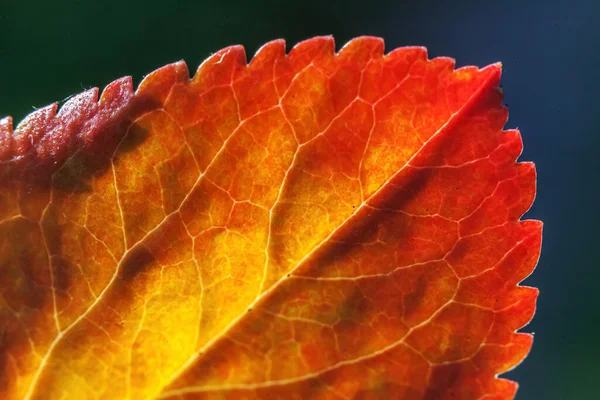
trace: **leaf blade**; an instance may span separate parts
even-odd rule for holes
[[[35,151],[33,169],[64,160],[49,184],[29,183],[26,191],[13,175],[28,157],[5,158],[19,166],[2,170],[6,185],[12,185],[7,204],[32,204],[43,210],[37,240],[49,242],[47,262],[37,261],[40,270],[48,270],[53,303],[44,303],[56,326],[55,335],[26,395],[36,397],[33,386],[83,397],[154,397],[166,386],[166,393],[226,398],[241,394],[258,398],[277,392],[336,398],[389,393],[399,396],[437,396],[438,390],[454,390],[447,377],[465,369],[458,354],[485,366],[503,357],[482,344],[484,328],[499,336],[490,321],[504,318],[502,346],[514,346],[502,365],[489,369],[478,394],[469,389],[480,376],[467,371],[461,379],[465,399],[496,391],[509,399],[517,386],[493,378],[522,359],[530,347],[530,336],[506,334],[507,325],[513,332],[532,317],[537,292],[519,291],[524,302],[517,316],[485,306],[472,307],[476,285],[459,289],[483,274],[474,258],[464,260],[464,252],[489,260],[498,255],[474,239],[491,227],[510,225],[515,231],[502,231],[491,238],[526,236],[514,251],[528,260],[511,282],[514,286],[532,270],[538,257],[541,225],[516,222],[533,201],[536,174],[530,164],[513,164],[521,149],[519,132],[501,132],[507,116],[496,88],[500,75],[500,65],[454,70],[452,59],[427,60],[423,48],[403,48],[383,56],[383,41],[373,38],[356,38],[335,55],[332,38],[315,38],[299,44],[286,56],[283,41],[267,43],[246,67],[243,47],[229,47],[208,58],[189,83],[184,63],[173,64],[150,75],[130,99],[127,90],[105,90],[100,103],[111,105],[103,115],[113,124],[106,131],[113,144],[91,162],[84,150],[69,156],[70,150],[95,147],[99,123],[90,123],[92,135],[62,141],[58,153]],[[428,296],[407,293],[397,311],[412,304],[412,315],[384,325],[354,291],[335,298],[338,303],[356,305],[366,325],[375,324],[390,337],[352,322],[353,306],[335,310],[348,344],[356,336],[365,342],[323,359],[314,343],[298,341],[293,345],[300,356],[288,365],[265,365],[265,349],[251,327],[269,322],[269,328],[278,332],[296,323],[307,333],[313,318],[282,316],[276,302],[281,291],[303,299],[322,296],[310,285],[348,283],[363,274],[379,281],[411,268],[404,266],[395,272],[385,271],[385,262],[398,266],[409,259],[417,270],[435,271],[442,276],[419,274],[411,278]],[[389,351],[401,359],[446,362],[444,351],[451,353],[449,366],[428,367],[429,381],[395,381],[382,369]],[[372,381],[364,380],[346,358],[352,355],[358,364],[374,359]],[[483,321],[472,337],[461,331],[461,316],[466,322]],[[433,336],[445,345],[442,355],[426,352]],[[378,244],[389,259],[380,260],[364,249]],[[433,329],[421,317],[429,312],[445,328]],[[392,244],[368,236],[387,229]],[[213,354],[222,352],[241,363],[231,366]],[[472,353],[477,340],[493,358]],[[407,229],[402,243],[390,220]],[[460,345],[450,343],[445,331],[456,331]],[[35,141],[21,153],[48,148]],[[277,353],[280,361],[294,352],[284,347]],[[81,113],[86,107],[67,108],[63,114]],[[366,257],[364,263],[348,262],[347,256]],[[24,202],[22,194],[33,187],[35,192]],[[458,294],[471,302],[451,303]],[[430,304],[442,292],[446,302]],[[510,268],[501,263],[487,272]],[[515,297],[516,286],[502,295]],[[285,289],[288,281],[296,282],[296,289]],[[528,236],[518,228],[532,225]],[[463,195],[457,182],[470,188]],[[387,287],[380,282],[372,293]],[[354,375],[357,386],[347,384]]]

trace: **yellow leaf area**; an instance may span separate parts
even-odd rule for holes
[[[13,132],[10,118],[0,121],[0,363],[0,394],[7,399],[513,399],[518,384],[496,376],[517,365],[529,351],[533,336],[515,332],[532,318],[538,290],[517,285],[534,269],[540,252],[541,222],[519,220],[535,196],[535,169],[531,163],[515,163],[522,149],[518,130],[503,131],[507,116],[499,89],[500,65],[455,69],[451,58],[427,59],[425,48],[403,47],[384,55],[383,40],[370,37],[355,38],[336,53],[333,38],[321,37],[302,42],[287,54],[282,40],[265,44],[247,65],[243,47],[229,47],[207,58],[190,81],[184,62],[165,66],[146,77],[134,94],[127,77],[108,86],[98,103],[96,90],[83,93],[65,104],[57,115],[56,104],[30,115]]]

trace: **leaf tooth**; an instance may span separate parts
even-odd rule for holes
[[[98,88],[93,88],[73,96],[61,107],[56,116],[56,118],[62,126],[51,127],[57,130],[62,128],[62,130],[77,127],[87,119],[92,117],[97,112],[98,106]],[[51,134],[50,129],[48,129],[46,134]]]
[[[335,53],[335,42],[333,36],[318,36],[298,43],[292,48],[287,57],[292,57],[299,56],[303,58],[309,59],[316,63],[325,56],[333,56]]]
[[[0,162],[8,160],[12,156],[14,139],[13,136],[13,122],[12,117],[9,116],[4,118],[0,119]]]
[[[33,112],[26,116],[17,126],[13,133],[13,156],[21,157],[35,152],[40,140],[41,140],[50,126],[54,125],[54,120],[57,113],[58,106],[57,102]]]
[[[420,55],[417,57],[425,62],[428,58],[428,51],[426,47],[422,46],[405,46],[396,48],[384,55],[384,59],[388,61],[397,60],[395,59],[400,59],[404,60],[408,56],[410,56],[416,53]]]
[[[353,56],[358,53],[362,56],[367,56],[374,59],[378,59],[383,57],[384,53],[385,44],[383,39],[379,37],[369,36],[360,36],[349,41],[344,45],[342,47],[336,55],[342,59],[348,56]]]
[[[249,68],[259,68],[265,65],[271,64],[272,60],[284,57],[286,48],[285,50],[286,43],[284,39],[276,39],[265,44],[259,48],[248,64]]]
[[[456,65],[456,61],[454,58],[445,56],[439,56],[429,59],[427,62],[433,65],[436,65],[436,69],[442,70],[446,69],[455,73],[457,72]],[[465,68],[474,68],[474,72],[478,71],[478,67],[462,67]]]
[[[496,311],[497,313],[496,318],[498,323],[508,327],[512,333],[517,333],[517,331],[528,325],[535,315],[537,299],[539,295],[539,290],[536,288],[518,285],[512,290],[511,299],[518,298],[516,302]],[[495,338],[491,337],[490,342]],[[499,332],[498,336],[501,336]]]
[[[168,89],[172,87],[176,84],[186,82],[190,80],[188,67],[185,61],[181,60],[180,61],[166,65],[146,75],[140,83],[135,93],[136,97],[157,101],[162,108],[170,92]]]
[[[118,79],[108,84],[105,88],[100,98],[99,105],[101,110],[109,110],[112,112],[119,110],[125,105],[134,94],[131,76],[127,76]]]
[[[493,162],[497,162],[497,159],[502,157],[508,162],[516,162],[522,153],[523,147],[523,143],[521,135],[519,129],[510,129],[502,132],[503,138],[502,136],[504,146],[502,149],[496,152],[491,155],[491,159]]]
[[[202,86],[215,85],[229,85],[231,82],[231,78],[237,70],[241,69],[246,67],[246,53],[244,47],[240,45],[236,45],[227,47],[213,54],[200,64],[192,79],[192,84]]]
[[[126,76],[113,81],[105,87],[98,101],[90,103],[90,112],[89,117],[84,120],[84,124],[78,134],[73,137],[78,139],[79,143],[83,149],[89,150],[94,145],[99,146],[101,141],[109,142],[114,137],[104,137],[109,131],[113,136],[118,133],[124,133],[122,130],[108,129],[117,125],[121,120],[124,113],[132,103],[134,94],[132,80],[131,76]],[[97,88],[94,94],[97,100],[98,92]],[[68,149],[69,153],[73,152],[76,149]]]
[[[521,217],[532,207],[536,194],[537,173],[535,165],[533,162],[520,162],[515,164],[518,174],[516,184],[520,185],[520,190],[522,194],[521,198],[513,206],[511,212],[517,219]],[[541,225],[537,228],[540,229],[540,238],[541,236],[541,231],[542,227]]]

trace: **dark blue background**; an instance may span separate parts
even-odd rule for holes
[[[276,38],[286,38],[289,48],[297,41],[321,34],[333,34],[339,47],[356,35],[375,35],[385,38],[387,50],[406,45],[425,45],[431,56],[454,56],[458,66],[472,64],[481,66],[500,60],[504,66],[502,81],[511,115],[507,127],[522,130],[525,148],[521,160],[534,160],[538,169],[538,197],[527,217],[545,221],[542,257],[535,273],[525,283],[541,288],[536,318],[523,330],[537,333],[529,359],[507,376],[522,383],[516,399],[600,399],[600,310],[600,270],[597,261],[599,218],[599,148],[600,40],[600,1],[437,1],[336,2],[316,1],[231,2],[135,1],[124,5],[117,1],[44,1],[0,0],[0,116],[13,115],[17,121],[36,108],[87,88],[104,85],[122,75],[132,75],[136,84],[151,70],[170,62],[185,58],[192,71],[210,53],[231,44],[244,44],[250,57],[263,43]]]

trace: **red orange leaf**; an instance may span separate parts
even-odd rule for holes
[[[299,43],[287,56],[281,39],[264,45],[247,66],[243,47],[229,47],[207,58],[190,81],[185,63],[171,64],[148,75],[134,94],[129,77],[111,83],[97,102],[97,89],[75,96],[58,111],[56,104],[31,113],[13,132],[10,117],[0,121],[0,349],[2,398],[105,398],[292,399],[512,399],[518,385],[496,376],[516,366],[528,354],[533,336],[514,332],[532,319],[538,290],[517,285],[534,269],[540,250],[541,222],[518,220],[535,199],[535,169],[531,163],[516,163],[522,144],[518,130],[503,131],[507,116],[498,87],[501,66],[455,68],[451,58],[427,59],[424,47],[405,47],[383,55],[383,41],[369,37],[354,39],[335,55],[333,39],[324,36]]]

